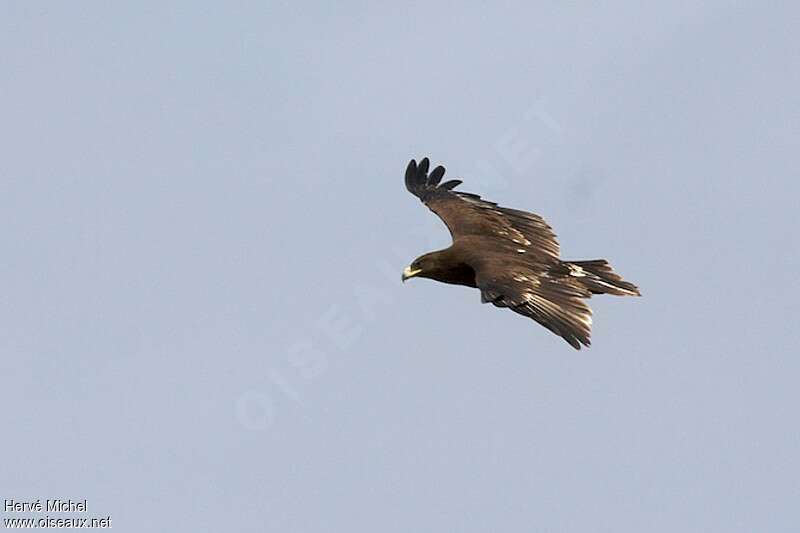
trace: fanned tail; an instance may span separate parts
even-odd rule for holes
[[[569,269],[569,276],[580,282],[585,287],[593,294],[610,294],[622,296],[641,296],[640,292],[637,286],[622,279],[612,268],[606,260],[598,259],[599,260],[577,261],[564,262],[561,264]]]

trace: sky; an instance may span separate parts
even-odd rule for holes
[[[483,3],[251,2],[39,3],[9,1],[0,6],[0,279],[0,393],[4,425],[0,442],[0,499],[86,499],[86,513],[2,513],[2,517],[106,517],[116,531],[365,532],[793,532],[800,531],[799,284],[800,7],[790,2],[747,6],[737,2]],[[593,346],[581,352],[525,317],[480,303],[478,291],[418,279],[400,284],[401,269],[419,255],[450,244],[445,226],[403,188],[407,160],[425,156],[465,182],[461,188],[506,206],[538,212],[555,228],[565,259],[605,259],[642,290],[643,298],[593,297]]]

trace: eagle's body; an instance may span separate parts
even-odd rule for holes
[[[483,302],[510,309],[535,320],[563,338],[576,349],[590,344],[591,310],[583,300],[594,294],[639,295],[637,287],[619,277],[605,260],[579,261],[562,261],[559,257],[559,246],[550,226],[536,214],[501,207],[474,194],[452,191],[462,181],[452,180],[439,184],[446,170],[441,165],[428,174],[429,160],[425,158],[418,164],[412,159],[406,170],[406,187],[445,222],[454,241],[447,249],[428,253],[418,258],[404,271],[403,280],[413,277],[425,277],[446,283],[463,285],[480,289]]]

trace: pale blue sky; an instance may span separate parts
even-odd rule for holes
[[[739,7],[734,2],[590,5],[546,3],[376,5],[372,3],[54,3],[4,2],[0,10],[0,277],[0,369],[4,430],[0,445],[0,498],[88,498],[89,515],[112,516],[115,531],[438,532],[795,532],[800,530],[799,321],[798,158],[800,151],[800,7]],[[400,284],[400,271],[413,257],[450,242],[445,227],[402,187],[407,159],[427,155],[466,182],[462,188],[509,206],[539,212],[554,226],[567,259],[605,258],[643,290],[644,298],[596,298],[593,348],[578,352],[540,326],[508,312],[480,304],[477,291],[420,280]]]

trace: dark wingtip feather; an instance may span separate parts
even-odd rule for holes
[[[450,180],[440,185],[439,186],[440,189],[450,190],[456,187],[462,183],[462,181],[457,179],[453,179],[455,180]]]
[[[407,174],[410,172],[416,172],[417,163],[415,159],[412,158],[409,162],[407,168]]]
[[[405,180],[407,188],[412,189],[413,179],[416,173],[417,168],[417,164],[415,160],[411,159],[408,164],[405,173]]]
[[[428,180],[429,185],[435,186],[438,185],[445,173],[445,168],[440,165],[435,168],[430,174]]]
[[[418,168],[418,174],[422,177],[423,177],[427,176],[429,168],[430,162],[428,158],[424,157],[420,162]]]

